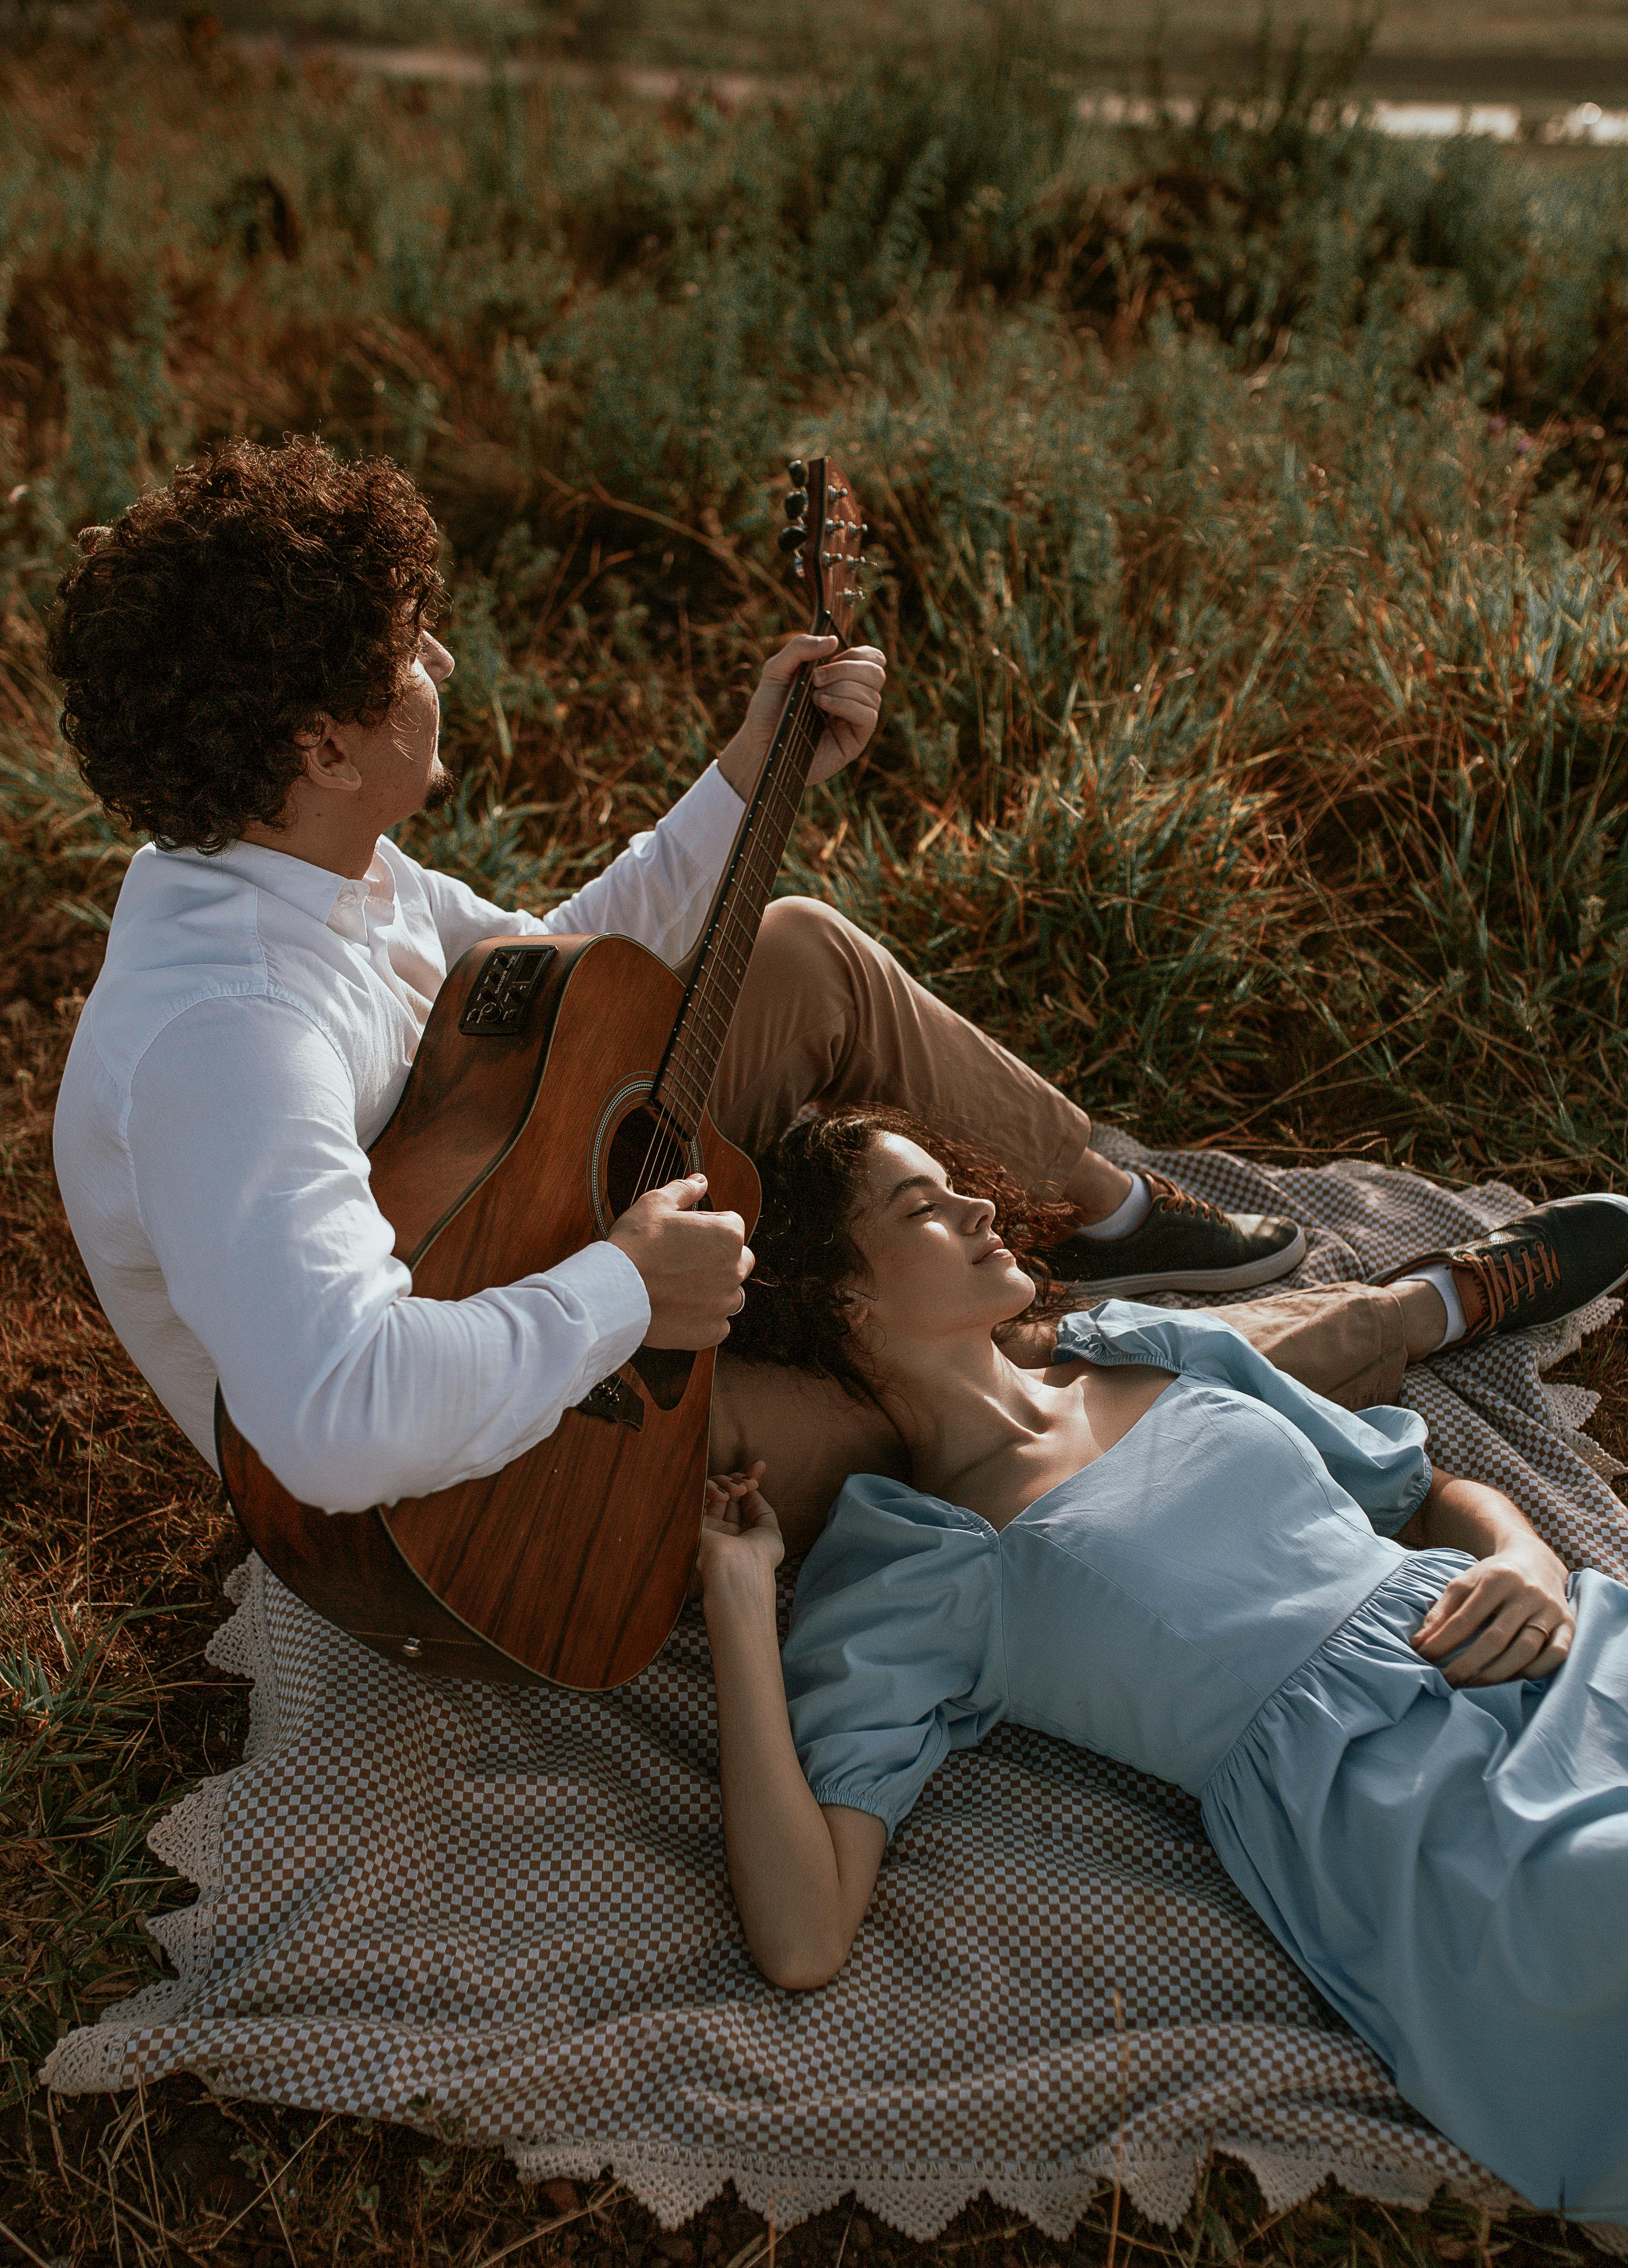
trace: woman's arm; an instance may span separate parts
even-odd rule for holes
[[[1566,1595],[1567,1571],[1506,1494],[1487,1485],[1435,1470],[1429,1491],[1398,1540],[1416,1549],[1452,1548],[1471,1554],[1479,1563],[1448,1584],[1416,1632],[1414,1646],[1455,1686],[1477,1686],[1549,1675],[1562,1664],[1570,1648],[1576,1621]]]
[[[699,1562],[716,1687],[726,1847],[733,1893],[754,1961],[770,1982],[788,1989],[805,1989],[827,1983],[843,1965],[870,1902],[887,1837],[881,1821],[865,1812],[815,1803],[792,1742],[782,1675],[776,1619],[774,1573],[784,1549],[774,1513],[756,1492],[761,1464],[721,1484],[711,1483]]]

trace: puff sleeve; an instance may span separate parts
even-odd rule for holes
[[[970,1513],[876,1476],[858,1476],[848,1484],[799,1577],[782,1664],[793,1739],[811,1789],[819,1803],[852,1807],[881,1819],[890,1837],[947,1754],[978,1742],[1004,1712],[999,1546],[994,1531]]]

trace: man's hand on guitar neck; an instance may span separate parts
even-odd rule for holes
[[[628,1208],[613,1225],[608,1237],[632,1262],[644,1280],[652,1313],[645,1344],[658,1348],[696,1350],[720,1344],[728,1336],[730,1317],[740,1311],[744,1283],[755,1264],[740,1214],[696,1211],[706,1192],[706,1176],[696,1174],[650,1191]]]
[[[808,777],[818,784],[851,762],[865,749],[877,725],[886,673],[885,656],[873,646],[856,646],[839,652],[837,638],[803,633],[789,638],[766,663],[740,728],[718,758],[719,770],[743,800],[748,799],[780,719],[789,683],[803,666],[810,663],[814,701],[826,719]]]

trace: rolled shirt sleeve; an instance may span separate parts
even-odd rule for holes
[[[145,1053],[132,1083],[129,1133],[141,1214],[177,1316],[211,1355],[232,1419],[280,1481],[302,1500],[337,1513],[397,1500],[496,1471],[553,1431],[566,1410],[633,1353],[649,1329],[650,1307],[639,1273],[616,1246],[596,1242],[547,1271],[455,1301],[417,1298],[371,1190],[368,1157],[357,1140],[351,1079],[335,1047],[298,1006],[262,998],[205,1000],[172,1020]]]

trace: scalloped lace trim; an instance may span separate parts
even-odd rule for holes
[[[608,2168],[568,2149],[513,2144],[508,2149],[523,2182],[561,2176],[588,2181],[608,2170],[668,2229],[680,2226],[712,2200],[728,2180],[747,2206],[785,2229],[829,2208],[846,2196],[916,2242],[932,2241],[971,2200],[986,2192],[995,2204],[1020,2213],[1054,2240],[1065,2241],[1095,2198],[1117,2177],[1132,2205],[1148,2219],[1174,2228],[1192,2204],[1204,2161],[1191,2154],[1116,2157],[1109,2146],[1052,2172],[993,2163],[922,2172],[849,2161],[815,2168],[769,2159],[723,2161],[653,2154],[615,2158]],[[1294,2152],[1218,2134],[1214,2150],[1245,2163],[1258,2181],[1268,2213],[1285,2212],[1332,2178],[1351,2193],[1423,2211],[1439,2187],[1496,2211],[1520,2201],[1491,2175],[1479,2183],[1444,2183],[1418,2172],[1378,2167],[1336,2155]]]

